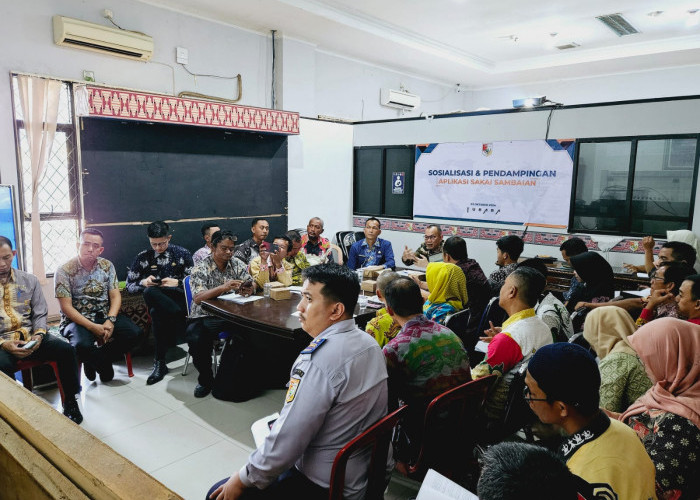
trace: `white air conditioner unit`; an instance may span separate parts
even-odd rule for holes
[[[153,54],[154,45],[153,38],[142,33],[114,28],[57,15],[53,19],[54,42],[58,45],[84,49],[109,54],[116,56],[145,61],[150,60]]]
[[[409,92],[387,89],[381,89],[380,96],[380,102],[382,106],[384,106],[406,110],[412,110],[420,106],[421,101],[420,96],[408,93]]]

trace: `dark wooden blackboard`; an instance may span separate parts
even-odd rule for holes
[[[287,136],[185,126],[90,118],[82,118],[81,123],[81,155],[84,211],[87,225],[101,230],[105,235],[104,257],[114,262],[120,279],[124,279],[126,268],[138,252],[148,247],[146,225],[154,220],[169,220],[173,231],[173,242],[194,251],[202,245],[200,226],[211,218],[222,227],[237,232],[240,242],[250,237],[251,220],[264,215],[271,224],[271,236],[287,230]]]

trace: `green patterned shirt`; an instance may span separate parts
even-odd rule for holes
[[[628,407],[648,390],[652,385],[641,362],[637,356],[622,352],[613,352],[600,361],[599,368],[601,373],[600,406],[605,409],[615,412],[624,412]]]

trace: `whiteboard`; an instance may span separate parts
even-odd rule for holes
[[[505,141],[489,143],[442,143],[416,147],[416,158],[414,198],[414,217],[449,219],[456,220],[530,225],[546,227],[566,228],[568,224],[573,170],[574,141],[539,140]]]

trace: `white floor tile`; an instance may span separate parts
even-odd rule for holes
[[[258,419],[274,412],[262,413],[257,413],[250,410],[247,403],[234,403],[218,400],[209,396],[199,402],[188,406],[177,411],[177,413],[208,429],[218,433],[223,437],[231,438],[242,431],[246,431],[250,434],[250,426]]]
[[[170,409],[146,397],[134,390],[129,389],[123,392],[109,397],[105,397],[96,392],[84,392],[81,396],[81,410],[85,419],[81,425],[83,428],[97,437],[102,438],[144,423],[172,412]]]
[[[154,471],[150,474],[187,500],[202,500],[208,490],[213,484],[235,472],[246,463],[249,452],[229,441],[224,440],[174,463]]]
[[[103,439],[105,443],[146,471],[150,472],[178,461],[190,455],[221,441],[221,436],[206,429],[176,413],[172,413],[111,435]]]
[[[181,370],[171,370],[169,374],[161,381],[150,386],[146,385],[135,387],[136,390],[145,396],[156,401],[173,410],[177,410],[189,405],[203,401],[194,397],[194,389],[197,383],[197,375],[196,370],[190,371],[187,376],[182,377]]]

